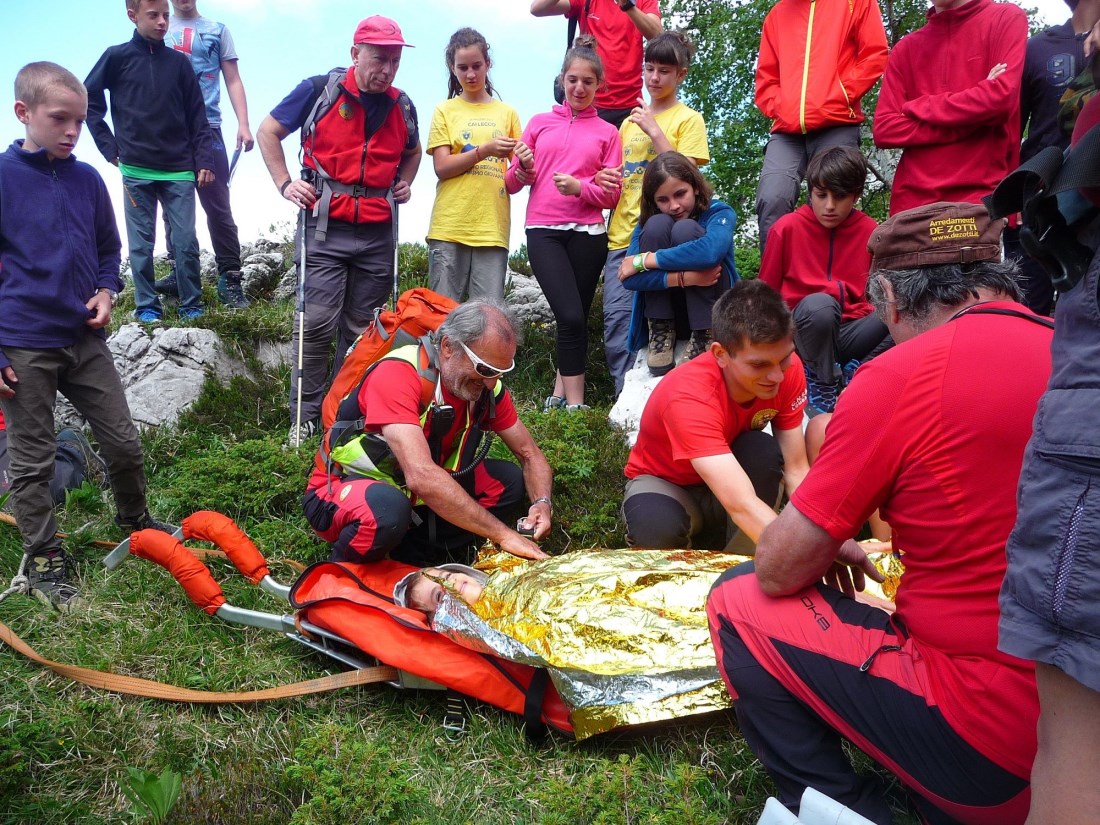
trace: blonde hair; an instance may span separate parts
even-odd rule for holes
[[[78,94],[86,100],[87,92],[81,81],[71,72],[58,64],[46,61],[40,61],[25,65],[16,75],[14,86],[15,99],[23,102],[29,108],[43,103],[52,88],[61,87]]]

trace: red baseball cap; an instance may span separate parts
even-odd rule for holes
[[[401,29],[395,21],[380,15],[374,15],[361,21],[356,30],[353,41],[354,45],[366,44],[382,46],[392,46],[413,47],[403,40]]]

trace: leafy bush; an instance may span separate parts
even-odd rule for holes
[[[508,267],[515,272],[529,277],[534,276],[529,262],[527,245],[523,243],[508,257]]]

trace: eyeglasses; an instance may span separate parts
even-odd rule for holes
[[[478,375],[486,379],[491,379],[500,378],[502,375],[511,371],[515,368],[515,363],[514,359],[508,367],[502,369],[489,364],[474,353],[462,342],[457,342],[468,357]]]

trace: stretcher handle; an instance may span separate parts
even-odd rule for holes
[[[182,521],[182,527],[185,538],[212,542],[224,551],[239,571],[243,575],[253,584],[258,584],[271,573],[265,559],[251,539],[227,516],[213,511],[205,510],[194,513]]]
[[[178,539],[171,535],[157,530],[145,529],[132,534],[130,542],[130,552],[139,557],[153,562],[165,568],[178,581],[194,604],[212,617],[227,601],[220,587],[204,564],[186,549]]]

